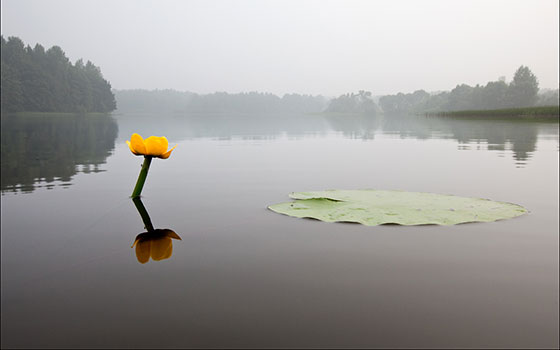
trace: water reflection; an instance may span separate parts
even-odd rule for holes
[[[546,124],[529,121],[517,121],[453,120],[453,121],[442,118],[441,122],[460,144],[469,144],[484,145],[479,149],[501,151],[507,150],[512,151],[516,166],[520,167],[524,167],[528,162],[537,148],[538,135],[542,126]],[[556,129],[558,128],[558,124],[556,124]]]
[[[558,137],[558,123],[527,121],[521,120],[517,121],[501,120],[474,120],[416,116],[384,116],[372,117],[351,115],[347,116],[340,115],[325,116],[331,129],[342,133],[346,137],[356,139],[374,139],[376,133],[394,135],[404,138],[425,139],[452,139],[458,142],[458,150],[469,150],[508,151],[512,152],[516,167],[522,167],[526,165],[536,150],[539,134],[548,133]]]
[[[114,148],[119,129],[122,141],[133,133],[164,135],[175,141],[196,138],[211,138],[219,140],[239,139],[264,141],[284,137],[296,139],[310,137],[324,137],[333,132],[340,133],[344,138],[374,140],[377,134],[416,139],[455,139],[459,150],[478,150],[494,152],[499,156],[513,157],[514,164],[519,167],[527,166],[537,148],[539,137],[550,135],[558,141],[558,123],[549,123],[526,121],[488,120],[476,120],[415,116],[380,116],[342,115],[250,114],[225,114],[189,115],[142,115],[128,114],[115,116],[35,115],[1,116],[1,192],[31,192],[40,187],[51,189],[57,186],[67,187],[72,185],[72,177],[78,173],[95,173],[104,171],[101,167]]]
[[[220,140],[242,139],[247,140],[271,140],[286,136],[292,139],[311,137],[322,137],[333,132],[339,133],[346,138],[368,140],[373,140],[378,135],[392,135],[405,139],[448,139],[457,141],[459,150],[479,150],[496,152],[498,156],[503,156],[505,151],[511,154],[515,165],[522,167],[527,165],[536,149],[539,136],[551,136],[558,140],[558,123],[522,120],[477,120],[403,115],[379,116],[372,116],[353,114],[310,114],[306,115],[276,114],[248,114],[238,115],[222,113],[224,114],[178,114],[165,116],[141,115],[119,115],[119,127],[126,131],[121,134],[127,136],[138,131],[138,126],[145,128],[147,132],[163,134],[176,141],[195,138],[209,138]],[[161,124],[162,118],[170,122]]]
[[[155,261],[167,259],[171,257],[173,248],[172,239],[182,240],[175,232],[170,229],[154,229],[154,228],[148,213],[139,196],[132,199],[142,219],[144,226],[147,231],[137,235],[131,247],[131,248],[136,247],[135,251],[138,262],[142,264],[147,263],[151,257]]]
[[[375,138],[376,130],[381,129],[384,118],[377,116],[372,116],[360,114],[338,114],[334,113],[332,114],[325,114],[324,117],[332,130],[343,133],[341,134],[347,138],[358,139],[371,140]]]
[[[120,138],[123,142],[134,132],[141,134],[165,135],[170,140],[179,141],[187,139],[206,138],[221,140],[241,139],[246,140],[271,140],[285,136],[292,138],[307,137],[311,135],[325,136],[330,129],[324,118],[320,115],[272,114],[185,114],[163,115],[139,114],[127,114],[116,116],[119,122]]]
[[[118,126],[114,118],[108,116],[86,115],[2,115],[1,122],[1,192],[30,192],[39,187],[52,188],[57,185],[65,187],[70,186],[72,178],[77,172],[88,173],[94,173],[101,172],[100,165],[104,164],[114,147],[118,132]]]

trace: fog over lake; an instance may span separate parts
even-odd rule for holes
[[[517,1],[505,0],[476,0],[467,2],[394,0],[362,1],[280,0],[276,1],[228,0],[217,1],[81,0],[2,0],[2,36],[16,35],[33,47],[37,42],[47,47],[59,44],[73,61],[85,57],[100,66],[114,88],[175,89],[199,93],[264,91],[281,95],[287,93],[338,95],[351,91],[368,90],[377,95],[401,92],[450,90],[458,83],[483,84],[504,75],[509,82],[515,69],[521,65],[528,65],[538,77],[542,88],[558,88],[559,4],[554,0]]]
[[[510,1],[325,1],[23,0],[2,0],[1,73],[1,236],[1,348],[7,348],[555,348],[559,347],[559,103],[558,78],[559,4],[557,0]]]

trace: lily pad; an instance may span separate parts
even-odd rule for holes
[[[449,225],[472,222],[489,222],[516,217],[528,212],[524,207],[515,204],[493,201],[486,199],[462,197],[430,193],[366,189],[368,190],[333,190],[291,193],[290,197],[297,200],[268,206],[271,211],[299,218],[312,218],[327,222],[355,222],[370,226],[386,224],[413,225],[424,225],[428,224]]]

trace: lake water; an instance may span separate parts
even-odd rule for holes
[[[17,117],[2,116],[1,327],[3,348],[26,347],[154,347],[463,347],[540,348],[559,346],[558,184],[559,150],[558,123],[439,119],[420,117],[386,117],[265,115],[261,116],[217,115],[196,116],[126,115],[108,117],[36,116]],[[510,220],[449,226],[411,226],[385,225],[376,227],[293,218],[268,211],[266,206],[288,200],[289,192],[328,189],[361,189],[366,188],[441,193],[518,203],[531,213]],[[130,198],[143,158],[132,155],[125,142],[133,134],[166,136],[176,148],[168,160],[154,159],[141,199],[155,229],[172,229],[181,239],[158,239],[167,248],[172,243],[172,256],[140,264],[132,246],[137,235],[145,231],[141,215]]]

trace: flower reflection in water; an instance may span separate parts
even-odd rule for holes
[[[182,240],[174,231],[167,229],[155,229],[154,231],[141,233],[136,238],[132,246],[132,247],[136,246],[136,256],[139,262],[143,264],[149,261],[150,257],[155,261],[163,260],[171,257],[173,245],[172,244],[172,238],[175,239]]]
[[[133,201],[142,218],[147,232],[140,233],[136,238],[131,248],[136,246],[136,256],[138,261],[143,264],[149,261],[150,257],[155,261],[158,261],[170,258],[172,254],[172,239],[182,240],[172,229],[154,229],[149,216],[140,198],[136,196]]]

